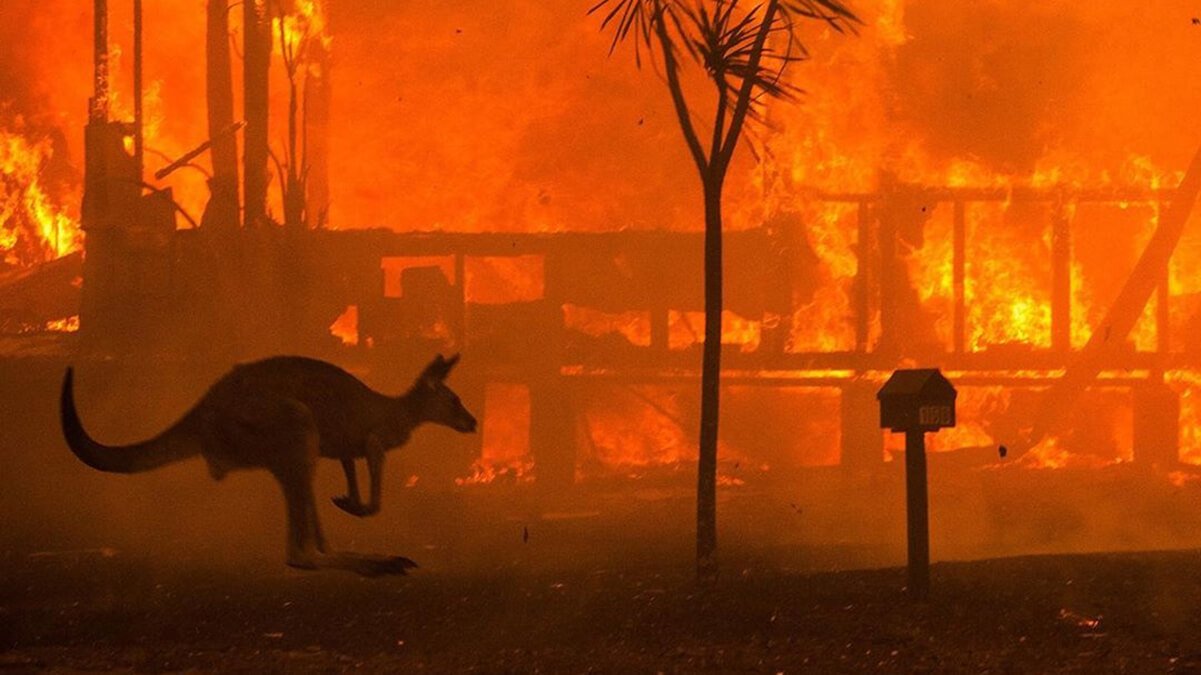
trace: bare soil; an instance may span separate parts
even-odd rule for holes
[[[363,579],[343,572],[294,573],[268,561],[240,569],[171,566],[109,550],[33,554],[9,551],[0,562],[0,669],[264,672],[296,671],[487,672],[1201,672],[1201,551],[1021,557],[934,565],[930,600],[915,603],[903,592],[903,568],[805,574],[727,562],[716,590],[700,591],[679,564],[534,572],[502,568],[467,575],[420,570],[405,578]]]

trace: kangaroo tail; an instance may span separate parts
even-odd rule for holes
[[[60,401],[60,415],[62,431],[70,449],[79,459],[89,466],[100,471],[118,473],[137,473],[146,471],[196,455],[199,450],[198,445],[174,438],[173,428],[149,440],[125,446],[107,446],[96,441],[84,429],[77,412],[73,394],[73,370],[68,367],[63,382]]]

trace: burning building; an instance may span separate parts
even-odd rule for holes
[[[312,2],[209,4],[208,15],[174,2],[143,10],[97,1],[88,25],[60,6],[61,27],[88,28],[93,45],[87,121],[0,109],[0,182],[5,260],[0,296],[10,343],[58,358],[193,363],[205,378],[233,361],[284,351],[321,355],[395,390],[432,351],[464,351],[463,390],[485,421],[479,446],[464,446],[419,480],[447,486],[506,481],[559,485],[611,477],[671,475],[694,460],[701,314],[701,241],[693,180],[658,84],[603,59],[604,45],[579,8],[526,1],[478,12]],[[1026,469],[1146,462],[1187,481],[1201,458],[1201,362],[1193,334],[1201,322],[1195,267],[1199,238],[1178,191],[1195,131],[1183,109],[1198,102],[1194,91],[1166,92],[1175,80],[1155,50],[1197,51],[1191,25],[1165,9],[1119,36],[1105,26],[1131,19],[1116,8],[1018,7],[998,1],[970,11],[951,1],[916,0],[865,5],[862,35],[838,42],[815,28],[812,59],[787,71],[807,93],[799,104],[772,104],[729,189],[724,431],[720,482],[734,487],[818,465],[872,471],[901,449],[875,427],[875,390],[899,364],[938,364],[962,391],[959,427],[932,440],[947,462]],[[15,102],[30,108],[65,105],[65,86]],[[125,60],[112,26],[131,27],[132,65]],[[1000,460],[998,445],[1019,446],[1041,430],[1030,452]],[[175,51],[205,52],[202,68],[172,63]],[[1106,39],[1122,57],[1115,66],[1097,53]],[[1143,43],[1150,24],[1169,32],[1152,47]]]

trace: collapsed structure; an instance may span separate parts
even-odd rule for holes
[[[202,220],[177,228],[187,217],[170,192],[145,182],[142,148],[140,35],[134,35],[134,122],[111,120],[107,79],[108,42],[106,0],[95,0],[95,88],[87,130],[82,224],[87,236],[78,313],[80,348],[84,356],[191,359],[230,362],[278,352],[307,353],[371,372],[377,383],[404,383],[411,365],[435,351],[463,351],[468,359],[459,385],[491,421],[523,416],[529,448],[499,452],[506,469],[535,466],[539,483],[560,484],[573,481],[583,462],[576,449],[597,439],[578,427],[580,391],[601,382],[630,387],[667,421],[690,430],[684,403],[670,408],[661,399],[699,379],[701,234],[662,232],[541,233],[409,233],[386,230],[337,230],[324,227],[328,172],[320,155],[321,125],[329,124],[318,100],[305,132],[307,157],[301,157],[295,143],[278,168],[284,195],[284,223],[275,223],[267,212],[267,94],[272,24],[263,1],[245,1],[243,164],[237,166],[237,124],[233,116],[227,41],[209,42],[209,150],[213,156],[212,197]],[[961,386],[1042,388],[1055,381],[1080,357],[1073,339],[1072,218],[1078,206],[1134,203],[1158,215],[1176,196],[1176,189],[978,188],[916,186],[888,180],[874,193],[817,194],[814,200],[853,210],[857,264],[851,305],[852,348],[810,348],[792,339],[802,328],[810,271],[796,251],[802,217],[784,215],[755,229],[728,233],[726,386],[772,392],[801,387],[837,392],[837,424],[822,419],[839,438],[839,463],[867,469],[884,460],[884,440],[874,422],[878,384],[899,363],[937,364]],[[966,277],[970,208],[1013,203],[1047,213],[1051,222],[1050,346],[1012,343],[976,349],[969,334]],[[1201,369],[1201,351],[1172,348],[1166,258],[1136,270],[1158,287],[1155,349],[1137,350],[1122,330],[1077,388],[1088,387],[1103,370],[1105,386],[1132,394],[1134,459],[1166,467],[1179,461],[1180,395],[1163,380],[1165,372]],[[901,249],[918,238],[938,210],[951,212],[951,344],[936,337]],[[41,269],[36,278],[59,280],[45,296],[61,297],[80,261],[77,255]],[[1131,296],[1109,312],[1140,316],[1147,298]],[[497,384],[517,388],[519,405],[487,392]],[[8,299],[37,284],[28,276],[8,282]],[[223,35],[223,18],[210,2],[210,26]],[[1018,421],[1008,430],[1015,440],[1031,425]],[[59,306],[40,316],[64,315]]]

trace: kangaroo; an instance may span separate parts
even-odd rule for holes
[[[379,512],[385,450],[406,445],[416,427],[429,421],[465,434],[477,431],[477,420],[444,382],[460,356],[444,359],[440,354],[423,370],[407,393],[395,398],[378,393],[339,367],[314,359],[284,355],[238,366],[215,383],[200,400],[172,426],[149,440],[120,447],[106,446],[93,439],[83,428],[73,399],[73,369],[66,369],[59,408],[63,433],[72,452],[87,465],[103,472],[138,473],[199,455],[204,458],[211,476],[218,481],[231,471],[241,469],[266,469],[282,487],[288,517],[287,564],[300,569],[343,568],[365,575],[400,574],[417,565],[405,557],[334,552],[328,548],[319,523],[312,485],[317,457],[339,459],[347,480],[347,494],[332,499],[336,507],[361,518]],[[370,478],[369,502],[361,502],[354,460],[365,458]]]

